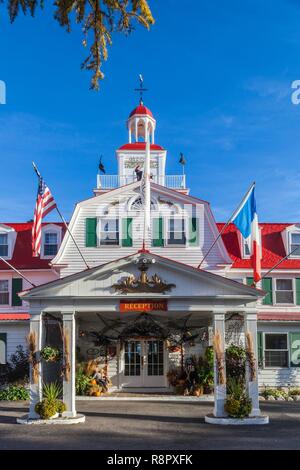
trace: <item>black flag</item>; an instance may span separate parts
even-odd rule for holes
[[[102,172],[104,174],[106,173],[105,168],[102,162],[102,157],[101,155],[98,167],[100,172]]]
[[[184,153],[180,153],[180,158],[179,163],[183,165],[187,164],[186,163],[186,160],[183,154]]]

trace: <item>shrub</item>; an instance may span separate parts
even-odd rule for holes
[[[300,395],[300,388],[297,388],[289,390],[289,395],[292,396]]]
[[[7,388],[2,390],[0,390],[0,400],[14,401],[21,400],[29,400],[29,390],[22,386],[16,386],[12,385]]]
[[[81,366],[77,368],[76,377],[76,394],[80,396],[88,394],[88,390],[90,385],[91,377],[91,376],[86,374],[83,367]]]
[[[282,390],[274,388],[266,388],[262,391],[261,395],[265,398],[267,398],[271,396],[275,398],[275,399],[282,398],[286,399],[288,397],[288,393]]]
[[[248,417],[251,412],[252,406],[251,400],[248,397],[244,396],[239,399],[238,399],[233,396],[229,396],[226,400],[225,405],[225,410],[231,418],[243,418]]]
[[[66,406],[64,402],[60,400],[56,400],[56,411],[60,414],[62,414],[65,410],[66,412]]]
[[[44,399],[42,401],[36,404],[35,409],[36,413],[38,413],[42,419],[49,419],[56,414],[57,410],[57,404],[55,401],[51,401]]]
[[[21,345],[18,345],[15,352],[11,355],[7,364],[3,368],[3,374],[1,377],[1,383],[27,383],[29,380],[29,369],[28,354]]]

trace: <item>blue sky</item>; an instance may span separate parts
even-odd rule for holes
[[[86,52],[81,45],[81,33],[79,28],[69,35],[53,21],[51,7],[37,14],[35,19],[19,17],[13,25],[9,25],[4,8],[0,6],[0,78],[7,84],[7,105],[0,105],[0,221],[26,221],[32,217],[36,193],[36,181],[30,162],[36,161],[56,198],[63,213],[69,219],[76,201],[90,197],[96,180],[98,157],[103,154],[107,173],[116,174],[115,148],[127,142],[126,117],[139,100],[133,90],[137,84],[137,76],[142,71],[148,91],[145,100],[157,119],[156,141],[168,150],[168,174],[180,173],[179,152],[184,152],[188,162],[186,168],[191,194],[210,201],[217,220],[226,220],[252,181],[257,181],[257,203],[260,221],[300,221],[300,106],[291,104],[291,82],[300,78],[300,0],[191,0],[187,2],[177,0],[149,1],[157,22],[149,33],[140,26],[129,38],[115,36],[104,71],[106,75],[98,94],[89,90],[89,74],[79,69]]]

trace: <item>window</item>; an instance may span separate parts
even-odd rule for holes
[[[100,241],[100,245],[119,245],[119,220],[117,219],[102,219],[101,222]]]
[[[273,334],[265,333],[265,367],[288,367],[288,343],[287,334]]]
[[[9,281],[7,280],[0,280],[0,305],[8,305],[9,303]]]
[[[300,233],[291,233],[290,236],[290,252],[293,252],[292,256],[300,256]]]
[[[5,333],[0,333],[0,365],[3,365],[7,363],[7,334]]]
[[[181,218],[174,218],[174,217],[169,219],[168,224],[168,233],[167,238],[169,246],[170,245],[185,245],[186,243],[185,226],[185,219]]]
[[[277,279],[275,280],[276,286],[275,297],[277,305],[278,304],[293,304],[294,302],[293,287],[293,280],[291,279]]]
[[[3,234],[0,234],[0,256],[4,257],[8,257],[8,236],[9,235],[1,233]]]
[[[44,235],[44,256],[54,256],[57,254],[58,248],[58,234],[55,232],[46,232]]]
[[[249,258],[251,256],[249,244],[249,240],[244,238],[242,239],[243,243],[243,258]]]

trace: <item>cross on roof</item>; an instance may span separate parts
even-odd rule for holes
[[[143,93],[149,90],[145,88],[144,87],[143,85],[144,81],[143,77],[140,73],[139,77],[140,87],[135,89],[135,91],[139,92],[140,94],[140,104],[143,105]]]

